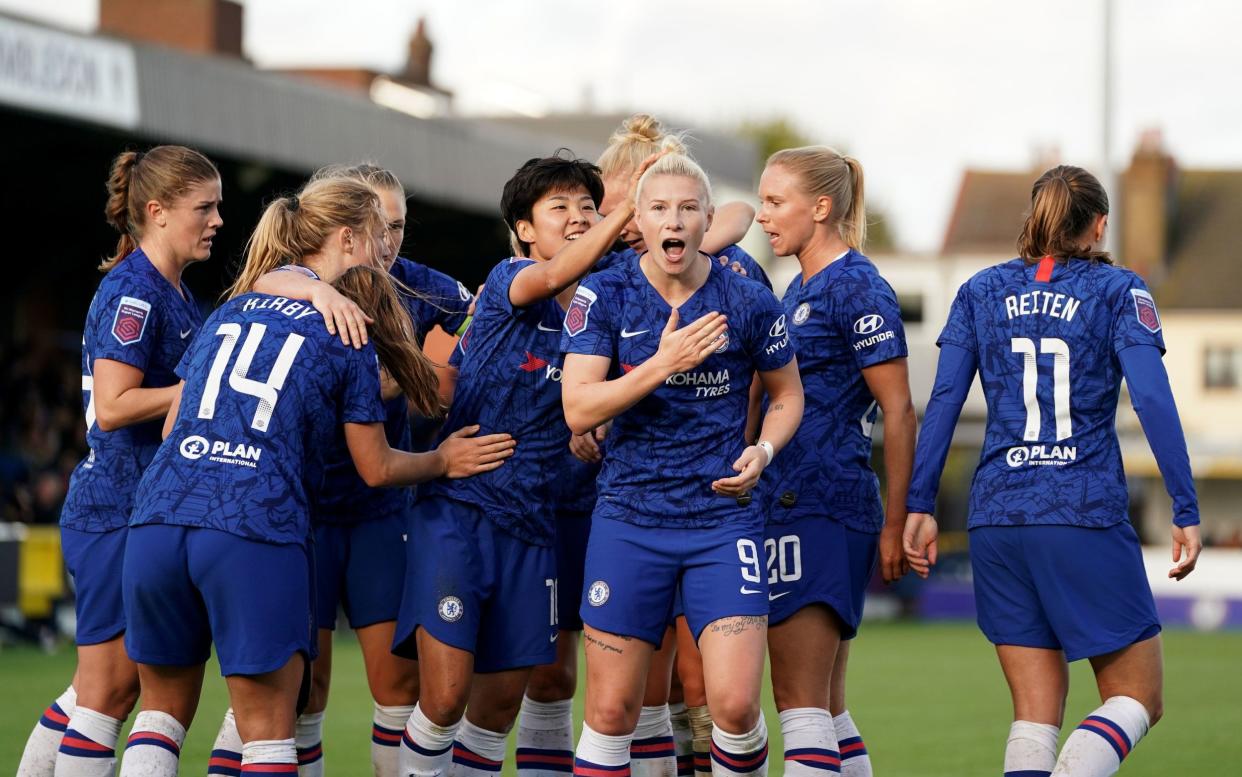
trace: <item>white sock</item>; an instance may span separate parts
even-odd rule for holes
[[[467,719],[463,719],[457,731],[453,746],[452,762],[447,771],[448,777],[488,777],[500,773],[505,753],[507,733],[490,731],[474,725]]]
[[[298,759],[295,738],[279,740],[257,740],[244,743],[242,748],[241,771],[242,777],[289,777],[289,766],[296,765]]]
[[[322,738],[324,711],[314,713],[304,713],[297,719],[295,729],[295,744],[297,752],[299,777],[324,777],[324,767]]]
[[[1053,777],[1106,777],[1115,773],[1124,759],[1150,728],[1150,718],[1143,705],[1131,697],[1115,696],[1106,700],[1104,704],[1089,715],[1066,740],[1052,773]]]
[[[175,718],[164,712],[145,709],[138,714],[127,741],[120,777],[178,777],[180,751],[187,731]]]
[[[243,745],[237,727],[233,710],[229,708],[225,713],[211,752],[208,768],[208,777],[235,777],[240,774]]]
[[[712,734],[712,772],[715,777],[733,777],[737,775],[755,775],[763,777],[767,774],[768,736],[763,714],[761,713],[755,726],[748,732],[737,735],[727,733],[714,724]]]
[[[517,773],[521,777],[555,777],[573,772],[573,732],[572,699],[550,702],[538,702],[524,696],[517,725],[516,758]]]
[[[869,756],[861,735],[848,710],[833,718],[838,747],[842,761],[842,777],[872,777],[873,773]]]
[[[71,685],[46,709],[29,736],[16,772],[16,777],[53,777],[58,749],[70,716],[76,707],[76,691]]]
[[[439,777],[446,772],[452,760],[452,746],[460,721],[446,727],[439,726],[431,722],[422,712],[417,704],[405,726],[400,748],[399,761],[400,774],[406,777]]]
[[[630,765],[630,745],[633,734],[621,735],[605,735],[594,731],[584,722],[574,761],[574,775],[589,774],[600,777],[601,773],[623,777],[629,773]]]
[[[120,732],[122,721],[78,705],[70,718],[60,745],[54,773],[55,777],[111,777],[115,772],[115,748]]]
[[[669,703],[670,721],[673,733],[677,767],[677,777],[694,777],[694,764],[693,735],[687,708],[684,702]]]
[[[1011,725],[1006,747],[1004,761],[1004,777],[1049,777],[1056,762],[1060,728],[1056,726],[1020,720]]]
[[[779,713],[780,726],[784,744],[784,773],[789,777],[813,777],[827,773],[839,774],[841,770],[841,760],[837,745],[835,728],[831,714],[825,709],[809,707],[789,709]]]
[[[692,734],[693,766],[696,777],[707,777],[712,771],[710,754],[712,737],[713,723],[708,707],[704,706],[688,707],[687,712]]]
[[[642,707],[630,747],[631,773],[634,777],[676,777],[676,757],[669,709],[667,705]]]
[[[403,728],[413,712],[414,705],[390,706],[383,706],[376,703],[374,707],[371,752],[372,767],[375,777],[398,777],[398,758]]]

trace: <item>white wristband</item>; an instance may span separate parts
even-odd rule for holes
[[[765,440],[761,440],[755,444],[762,449],[766,455],[767,459],[765,466],[770,465],[774,457],[774,453],[775,453],[773,445],[769,442]]]

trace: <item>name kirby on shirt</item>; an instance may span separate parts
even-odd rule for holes
[[[315,308],[305,303],[281,297],[260,298],[254,297],[244,303],[242,309],[245,311],[271,309],[292,317],[296,320],[319,313]]]
[[[1007,318],[1011,319],[1020,316],[1040,314],[1072,321],[1081,304],[1080,300],[1064,294],[1036,290],[1019,295],[1012,295],[1005,297],[1004,302]]]

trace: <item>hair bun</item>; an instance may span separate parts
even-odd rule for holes
[[[650,114],[640,113],[633,115],[624,121],[620,129],[614,136],[618,139],[650,143],[658,143],[664,134],[664,130],[659,120]]]

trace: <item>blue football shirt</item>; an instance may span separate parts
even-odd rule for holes
[[[746,507],[711,490],[712,481],[735,475],[732,465],[745,447],[744,434],[750,387],[755,371],[777,370],[794,359],[785,317],[775,296],[760,284],[728,271],[709,273],[705,284],[679,307],[679,326],[686,326],[711,311],[726,314],[729,328],[719,350],[696,368],[670,376],[663,385],[614,420],[599,482],[595,515],[650,526],[713,526],[737,516],[762,515],[762,507],[754,502]],[[636,265],[593,274],[582,282],[566,316],[562,347],[565,352],[610,357],[614,377],[653,357],[672,309]]]
[[[409,289],[415,292],[415,296],[403,295],[403,299],[410,313],[420,346],[432,328],[437,326],[450,335],[456,335],[467,319],[467,311],[474,297],[465,286],[446,274],[403,257],[398,257],[390,269],[391,275]]]
[[[350,456],[341,429],[325,468],[325,479],[320,491],[316,520],[331,523],[340,523],[379,519],[404,512],[410,506],[412,488],[369,488],[358,474]],[[390,269],[390,275],[415,294],[410,295],[399,289],[401,299],[411,317],[417,342],[422,345],[428,333],[437,326],[452,336],[464,325],[473,296],[462,284],[445,274],[403,257],[398,257]],[[439,425],[427,419],[413,419],[409,411],[407,399],[402,395],[385,402],[385,432],[390,446],[397,450],[410,451],[424,449],[432,430],[415,445],[412,423]]]
[[[800,274],[791,281],[783,300],[805,393],[804,417],[795,435],[764,473],[772,503],[769,521],[784,524],[806,516],[828,517],[860,532],[879,533],[884,521],[878,479],[870,464],[872,448],[871,430],[877,416],[877,405],[863,377],[862,369],[907,355],[904,329],[895,293],[867,257],[852,249],[806,280]]]
[[[322,461],[342,423],[380,423],[386,419],[380,398],[378,362],[372,345],[355,350],[327,332],[319,312],[305,302],[254,293],[231,299],[211,315],[177,368],[184,384],[177,421],[141,481],[131,525],[171,524],[219,529],[253,540],[282,544],[307,542],[314,492],[322,482]]]
[[[453,401],[439,439],[465,426],[480,424],[479,435],[510,433],[517,441],[516,453],[496,470],[458,480],[438,479],[420,487],[420,495],[439,496],[455,499],[478,507],[502,529],[527,542],[549,547],[554,536],[554,508],[570,435],[561,406],[561,369],[560,334],[565,314],[556,299],[546,299],[521,308],[510,302],[509,289],[516,275],[535,260],[514,257],[501,262],[489,273],[472,321],[457,345],[458,380]]]
[[[201,326],[202,317],[195,300],[184,283],[178,291],[156,269],[142,250],[136,249],[105,275],[90,305],[84,329],[82,354],[83,396],[90,453],[73,471],[59,523],[75,530],[100,532],[121,528],[128,523],[138,482],[161,442],[163,418],[104,432],[97,424],[93,396],[93,376],[95,359],[109,359],[143,370],[142,388],[160,388],[174,385],[179,381],[174,369]]]
[[[1106,527],[1128,519],[1128,495],[1114,421],[1122,373],[1117,354],[1132,345],[1153,345],[1164,351],[1159,314],[1144,281],[1130,270],[1077,258],[1067,263],[1030,264],[1017,259],[980,271],[960,288],[937,344],[952,344],[975,354],[987,407],[986,437],[970,495],[969,526],[1049,524]]]

